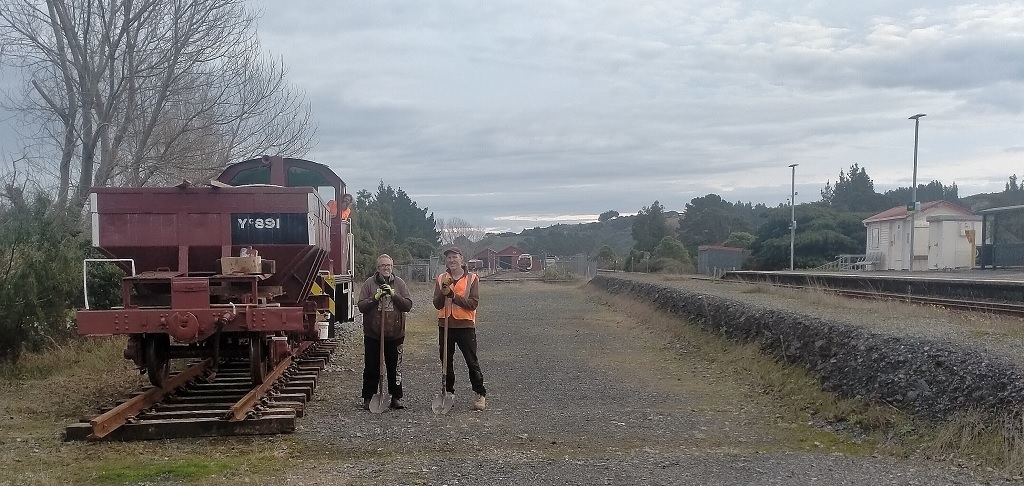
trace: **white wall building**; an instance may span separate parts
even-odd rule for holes
[[[947,201],[922,202],[916,214],[907,210],[907,206],[898,206],[874,215],[862,221],[867,230],[866,254],[868,260],[875,261],[874,270],[908,270],[921,271],[929,269],[941,269],[954,268],[963,261],[967,254],[973,259],[974,237],[980,230],[980,218],[974,219],[971,211]],[[913,253],[910,249],[910,226],[914,226]],[[934,242],[930,226],[933,221],[937,226]],[[936,253],[934,265],[929,257],[934,244]],[[967,234],[968,229],[972,230],[969,242]],[[951,234],[955,225],[956,238]],[[969,228],[958,223],[969,224]],[[964,235],[958,234],[964,228]]]
[[[965,269],[974,268],[977,263],[976,258],[978,245],[981,232],[982,217],[978,215],[938,215],[927,217],[929,235],[928,240],[928,269],[933,270]]]

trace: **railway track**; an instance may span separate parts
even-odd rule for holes
[[[916,304],[940,306],[945,308],[966,311],[1005,315],[1024,318],[1024,305],[1015,303],[947,298],[912,295],[843,289],[828,290],[829,292],[851,297],[892,300],[899,300]]]
[[[1019,303],[949,298],[893,293],[876,291],[834,288],[826,288],[819,286],[810,286],[772,283],[763,281],[754,281],[739,279],[735,281],[751,284],[764,284],[778,287],[801,290],[822,291],[838,295],[855,298],[900,301],[922,305],[932,305],[956,310],[1004,315],[1024,318],[1024,304]]]
[[[190,437],[276,434],[294,431],[296,419],[302,417],[305,404],[311,397],[320,373],[339,344],[336,339],[305,344],[294,357],[287,358],[269,372],[263,383],[254,387],[251,383],[250,364],[245,360],[233,360],[222,363],[214,370],[210,359],[192,363],[189,367],[169,377],[162,387],[152,387],[138,392],[124,401],[98,415],[67,426],[65,432],[65,440],[147,440]]]
[[[512,282],[535,281],[542,281],[542,275],[537,272],[532,272],[510,271],[507,270],[499,272],[487,274],[478,274],[481,280],[496,282]]]

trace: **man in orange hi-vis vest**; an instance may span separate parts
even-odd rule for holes
[[[341,200],[340,209],[340,218],[344,220],[349,220],[351,215],[351,207],[353,200],[352,195],[347,193],[342,196]]]
[[[479,302],[479,276],[469,272],[463,261],[463,255],[457,247],[451,247],[444,251],[446,270],[437,277],[433,294],[433,304],[438,311],[439,341],[439,357],[445,348],[444,341],[444,325],[448,326],[448,333],[445,382],[445,393],[454,394],[455,377],[453,360],[456,344],[461,351],[468,367],[470,381],[475,395],[473,409],[483,411],[486,407],[486,390],[482,373],[477,356],[476,313]],[[445,357],[441,356],[444,363]]]

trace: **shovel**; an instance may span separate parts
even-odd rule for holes
[[[434,414],[439,415],[446,414],[453,407],[454,401],[454,394],[447,393],[445,388],[447,365],[447,346],[449,326],[449,321],[451,313],[451,304],[449,304],[449,310],[446,316],[445,321],[443,337],[441,373],[441,386],[440,393],[431,401],[431,408]]]
[[[369,405],[369,409],[372,413],[379,414],[388,409],[390,405],[391,397],[387,390],[387,372],[385,360],[384,329],[383,309],[378,310],[381,333],[380,339],[379,366],[380,374],[378,388],[378,392],[372,396]]]

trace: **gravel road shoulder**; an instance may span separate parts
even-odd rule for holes
[[[434,312],[429,303],[429,287],[414,287],[414,304],[404,355],[405,410],[375,415],[361,409],[358,393],[362,364],[359,322],[345,327],[344,343],[333,363],[323,372],[316,396],[292,439],[313,445],[322,455],[283,473],[287,480],[307,484],[748,484],[780,485],[827,484],[1012,484],[996,475],[936,462],[834,452],[819,442],[780,440],[776,436],[794,437],[793,429],[808,429],[794,436],[823,437],[833,432],[785,421],[772,398],[758,392],[742,374],[714,368],[703,352],[669,340],[660,332],[667,323],[646,323],[601,303],[602,295],[582,287],[536,283],[483,283],[478,333],[481,362],[489,391],[487,411],[471,411],[471,394],[462,357],[456,357],[458,399],[453,410],[446,416],[433,416],[428,405],[439,385]]]

